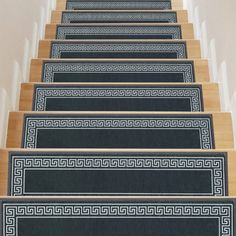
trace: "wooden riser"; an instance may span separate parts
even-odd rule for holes
[[[166,10],[162,11],[158,10],[121,10],[82,10],[78,11],[63,11],[66,12],[76,12],[80,13],[87,12],[91,12],[95,13],[98,12],[102,12],[106,13],[107,12],[111,13],[122,12],[141,12],[145,13],[152,12],[176,12],[177,16],[177,22],[180,23],[187,23],[188,21],[188,14],[186,10],[179,10],[175,11],[171,10]],[[62,17],[62,11],[54,11],[52,12],[51,23],[53,24],[57,24],[61,23]]]
[[[24,119],[24,115],[42,114],[49,115],[49,114],[54,115],[60,114],[67,115],[65,114],[72,115],[86,115],[91,117],[101,115],[128,115],[126,116],[133,115],[156,115],[162,115],[160,114],[170,115],[174,113],[152,112],[65,112],[61,113],[55,112],[33,112],[29,113],[19,112],[11,112],[9,115],[8,131],[7,140],[7,148],[21,148]],[[176,113],[183,116],[194,115],[212,115],[213,129],[214,131],[215,149],[230,149],[234,147],[233,138],[231,113],[207,113],[205,112],[199,113]]]
[[[168,24],[150,23],[129,23],[125,23],[117,24],[119,23],[101,24],[89,24],[83,23],[85,24],[74,24],[72,25],[85,26],[90,26],[94,25],[99,26],[108,26],[106,25],[112,26],[116,26],[120,25],[125,26],[160,26],[164,25],[173,26],[181,26],[182,39],[194,39],[194,37],[193,24]],[[56,39],[56,36],[57,24],[47,24],[46,27],[45,35],[45,39]],[[63,26],[67,26],[69,24],[62,24]],[[69,25],[71,25],[70,23]]]
[[[15,152],[22,155],[26,154],[29,152],[35,154],[45,153],[50,154],[61,153],[63,154],[68,153],[68,155],[75,153],[92,153],[90,154],[97,153],[95,154],[104,153],[116,154],[129,153],[141,153],[139,152],[146,153],[148,157],[148,155],[154,153],[170,153],[170,150],[158,150],[154,149],[150,150],[141,149],[143,150],[133,149],[124,149],[126,150],[118,149],[108,149],[100,150],[102,149],[97,150],[89,149],[69,149],[65,150],[55,149],[54,150],[46,149],[28,150],[22,149],[2,149],[0,152],[0,163],[1,167],[0,172],[0,196],[7,196],[8,193],[7,189],[9,181],[9,170],[8,166],[9,160],[9,154]],[[228,196],[236,196],[236,151],[230,150],[210,150],[206,151],[202,150],[175,150],[174,153],[178,154],[179,152],[188,154],[189,153],[199,153],[203,154],[226,153],[227,155],[227,165],[226,169],[228,169]]]
[[[210,112],[216,112],[220,111],[219,90],[218,85],[216,84],[204,83],[206,84],[201,84],[202,88],[203,96],[203,102],[204,110]],[[32,111],[33,103],[34,90],[34,86],[38,84],[28,83],[24,83],[26,84],[22,84],[21,88],[20,107],[20,111]],[[88,83],[86,84],[84,83],[80,85],[97,86],[110,86],[115,87],[117,84],[117,86],[122,85],[128,88],[133,86],[137,86],[141,88],[143,87],[141,86],[153,86],[164,85],[168,86],[168,84],[154,83],[155,84],[148,83],[144,83],[140,84],[136,83],[124,83],[126,84],[118,83]],[[191,86],[191,84],[177,84],[176,82],[176,86],[177,85],[181,85],[181,87]],[[59,84],[60,83],[54,83],[53,86],[57,86],[58,85],[63,86],[63,83]],[[78,84],[70,84],[70,85],[74,86],[73,85],[77,86],[80,84],[76,83]],[[175,85],[174,83],[171,83],[171,85]],[[50,84],[47,85],[50,87]],[[69,84],[64,84],[67,85]]]
[[[188,58],[191,59],[196,59],[201,58],[200,40],[185,40],[187,41],[181,40],[175,40],[175,42],[186,42],[187,52]],[[97,42],[95,43],[102,42],[106,43],[113,42],[118,42],[116,43],[125,42],[130,42],[135,43],[144,42],[142,43],[149,42],[154,42],[152,43],[159,42],[165,42],[163,43],[173,42],[173,40],[79,40],[73,41],[75,40],[70,40],[70,42],[79,42],[84,43],[82,42],[88,43]],[[62,42],[64,41],[56,40],[41,40],[39,43],[38,58],[50,58],[50,55],[52,42]]]
[[[210,78],[209,74],[208,61],[206,60],[194,60],[194,65],[195,81],[199,83],[205,82],[209,82]],[[43,63],[45,60],[43,59],[35,59],[31,61],[30,78],[30,82],[42,82],[42,67]],[[76,59],[77,62],[87,62],[91,61],[100,62],[108,62],[106,61],[115,62],[153,62],[164,61],[164,60],[152,59],[130,59],[132,60],[126,59],[109,59],[111,60],[105,59],[96,59],[98,60],[92,59],[87,59],[79,60],[81,59]],[[46,60],[48,61],[59,61],[55,59],[49,59],[51,60]],[[60,59],[60,61],[69,61],[65,59],[64,59]],[[172,60],[166,60],[167,61],[174,61]],[[186,61],[188,60],[184,60],[182,61]]]
[[[173,0],[171,1],[172,7],[172,9],[182,9],[183,7],[183,1],[181,0]],[[57,4],[56,9],[59,10],[65,10],[66,8],[66,0],[57,0]]]

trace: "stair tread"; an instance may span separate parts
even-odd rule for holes
[[[99,67],[95,67],[96,81],[101,82],[108,82],[109,80],[112,82],[143,82],[148,80],[148,82],[165,82],[163,81],[173,82],[177,81],[184,82],[205,82],[209,81],[208,60],[188,60],[184,59],[180,60],[140,59],[70,59],[72,60],[64,59],[33,59],[31,63],[30,82],[38,82],[42,81],[47,82],[94,82],[94,75],[91,75],[90,80],[82,74],[84,67],[82,68],[79,63],[104,63],[102,68],[101,74],[99,74]],[[134,66],[132,70],[130,68],[128,71],[133,73],[129,73],[130,78],[124,77],[118,74],[125,72],[124,67],[127,71],[127,64],[117,68],[117,63],[128,63],[126,62],[133,63]],[[170,78],[168,71],[174,72],[178,72],[174,68],[176,63],[179,64],[179,70],[180,74],[176,73],[177,74],[172,73]],[[65,65],[70,74],[66,78],[63,69]],[[117,75],[117,78],[109,75],[109,72],[119,72],[113,74]],[[164,67],[160,68],[160,63],[167,63]],[[47,65],[47,72],[43,77],[43,70],[44,72]],[[147,65],[154,70],[147,69]],[[166,73],[165,72],[165,68],[169,68]],[[111,64],[113,69],[109,69]],[[170,65],[174,69],[169,69]],[[51,63],[57,63],[55,66]],[[142,67],[138,63],[142,63]],[[89,64],[85,64],[89,68]],[[137,77],[138,71],[140,75]],[[147,76],[148,72],[152,72]],[[90,69],[85,72],[90,72]],[[74,71],[78,66],[79,68]],[[155,72],[152,77],[153,71]],[[60,63],[66,63],[61,65]],[[48,70],[50,66],[50,70]],[[145,68],[145,70],[141,68]],[[166,77],[165,78],[163,72]]]
[[[201,57],[200,46],[199,40],[95,40],[41,40],[39,44],[39,49],[38,58],[59,58],[63,57],[64,52],[66,58],[71,58],[75,57],[80,58],[87,58],[91,57],[98,58],[107,57],[104,53],[110,53],[109,56],[111,58],[118,58],[127,57],[134,58],[156,58],[160,57],[166,59],[173,57],[175,59],[191,58],[193,59]],[[77,52],[76,56],[71,56],[69,55]],[[102,53],[99,57],[98,53]],[[123,53],[119,57],[119,53]],[[87,55],[82,55],[83,52]],[[124,53],[128,54],[126,57]],[[140,55],[138,54],[143,53]]]
[[[134,128],[132,132],[128,132],[127,126],[123,132],[121,128],[117,128],[117,131],[113,131],[111,128],[107,129],[102,129],[105,136],[107,132],[118,132],[120,136],[117,136],[121,141],[113,142],[112,139],[107,140],[107,137],[111,137],[116,138],[116,136],[110,136],[106,136],[106,141],[102,139],[96,139],[97,141],[101,141],[106,143],[94,143],[89,144],[89,142],[92,142],[92,139],[82,139],[80,140],[85,142],[84,144],[81,142],[78,144],[75,138],[73,140],[74,144],[70,143],[69,147],[65,142],[61,147],[66,147],[79,148],[81,145],[81,148],[91,147],[94,148],[110,148],[109,144],[105,142],[112,142],[111,148],[123,148],[121,147],[130,148],[137,148],[137,141],[140,146],[142,141],[142,148],[171,148],[181,148],[181,146],[187,149],[190,148],[194,149],[192,145],[194,141],[194,146],[197,145],[201,145],[194,147],[197,148],[209,149],[211,145],[214,145],[210,148],[217,148],[215,149],[224,148],[233,148],[232,122],[231,118],[230,113],[220,113],[215,112],[209,113],[210,112],[192,113],[176,113],[150,112],[114,112],[110,113],[106,112],[47,112],[10,112],[8,135],[7,147],[17,148],[22,146],[20,145],[30,145],[32,139],[32,144],[35,148],[35,144],[39,148],[46,147],[44,143],[47,140],[41,138],[42,142],[42,146],[36,144],[33,140],[36,138],[30,139],[26,138],[26,126],[22,125],[26,122],[25,120],[27,116],[27,126],[32,118],[39,116],[42,121],[48,117],[51,123],[56,123],[56,117],[60,119],[67,119],[74,124],[75,120],[78,119],[85,121],[85,119],[93,119],[98,121],[100,119],[104,121],[111,116],[116,117],[117,121],[123,118],[124,120],[129,117],[136,123],[141,115],[143,118],[142,122],[151,122],[144,119],[146,118],[151,118],[155,120],[159,117],[160,120],[165,118],[170,120],[175,119],[183,119],[186,123],[188,119],[198,119],[202,121],[205,120],[201,125],[205,122],[211,122],[206,127],[208,135],[210,135],[210,129],[214,129],[214,136],[212,138],[206,139],[202,141],[195,141],[188,139],[186,132],[192,135],[192,132],[196,131],[192,130],[193,126],[200,127],[198,123],[192,123],[190,131],[184,131],[183,129],[185,139],[175,139],[176,143],[178,140],[178,145],[174,143],[162,143],[165,139],[160,140],[158,144],[155,139],[152,139],[152,142],[148,142],[149,139],[134,139],[129,139],[129,142],[134,142],[133,144],[125,142],[126,139],[120,139],[125,132],[127,138],[131,135],[140,135],[140,132],[144,131],[137,131],[136,132]],[[85,131],[86,135],[94,138],[97,137],[94,132],[99,132],[97,128],[92,131],[89,129],[83,129],[83,133],[79,127],[79,132],[75,129],[66,131],[69,134],[65,136],[65,130],[70,126],[62,126],[64,127],[61,131],[49,130],[43,132],[53,132],[53,134],[63,131],[63,138],[68,144],[73,136],[71,132],[76,133],[73,135],[80,135],[79,140]],[[177,134],[172,127],[169,132],[165,127],[161,132],[163,136],[159,136],[160,130],[155,131],[156,138],[160,138],[165,136],[169,139],[174,137],[170,131],[176,133],[173,135],[180,135],[181,130],[180,128]],[[53,145],[49,148],[56,148],[62,140],[62,139],[57,141],[56,145],[52,143],[47,143],[47,145]],[[151,128],[147,128],[143,135],[148,135],[149,138],[151,137],[149,132],[151,132]],[[199,140],[200,136],[204,134],[203,130],[199,129],[202,131],[198,135],[194,135],[194,139]],[[33,130],[37,127],[37,131],[42,124],[44,127],[44,122],[40,123],[34,127],[32,126]],[[24,136],[28,141],[23,144],[22,135],[24,129]],[[102,133],[100,129],[99,134],[101,138]],[[54,138],[62,137],[58,134]],[[205,140],[210,146],[204,144]],[[95,136],[90,136],[91,131]],[[184,143],[192,141],[192,143]],[[174,125],[176,123],[170,123]],[[144,137],[142,136],[136,136],[139,137]],[[159,128],[162,126],[158,126]],[[162,146],[155,146],[160,145]],[[184,124],[187,125],[187,123]]]
[[[148,195],[164,195],[164,190],[166,196],[172,195],[197,196],[202,194],[206,196],[218,196],[233,195],[235,190],[235,184],[233,180],[236,167],[235,155],[235,151],[204,151],[200,152],[196,151],[150,151],[141,152],[129,151],[116,151],[112,150],[108,151],[92,151],[70,150],[52,151],[38,150],[34,151],[28,150],[0,150],[1,157],[0,162],[2,169],[0,172],[1,177],[1,183],[0,194],[5,196],[8,192],[15,196],[29,196],[32,190],[36,195],[44,194],[48,196],[56,194],[63,195],[68,195],[71,190],[71,195],[84,195],[86,190],[98,196],[104,195],[131,195],[130,190],[134,191],[132,195],[147,195],[147,191],[150,191],[149,184],[136,186],[138,177],[142,179],[138,182],[155,181],[152,185],[152,190]],[[207,173],[212,170],[213,175],[204,175],[205,185],[201,183],[203,170]],[[113,187],[111,187],[108,180],[100,180],[106,176],[107,172],[109,175],[109,179],[114,178],[112,182]],[[86,187],[77,180],[78,176],[86,182]],[[98,182],[95,187],[93,184],[98,178],[103,184],[101,187]],[[27,188],[21,184],[23,179],[28,184]],[[172,183],[175,183],[175,188],[177,192],[172,192]],[[125,184],[123,179],[125,175],[129,175]],[[169,183],[165,187],[160,184],[166,181]],[[59,193],[58,186],[65,189]],[[119,190],[120,194],[116,191],[123,185],[123,190]],[[40,182],[40,185],[32,184],[35,181]],[[15,171],[22,173],[21,175],[15,175]],[[56,175],[59,177],[55,179],[54,173],[62,173]],[[209,181],[214,184],[214,188],[209,185]],[[30,169],[28,173],[20,171],[24,169],[26,171]],[[70,175],[75,176],[71,179],[67,180]],[[134,180],[133,174],[138,173]],[[95,181],[93,172],[97,176]],[[49,184],[51,187],[43,188]],[[112,188],[114,192],[107,191]],[[17,182],[12,180],[17,178]],[[89,190],[85,188],[89,185]],[[38,163],[35,169],[35,163]],[[132,176],[129,176],[131,172],[132,170]],[[86,177],[90,176],[92,180]],[[69,189],[65,186],[71,186]],[[45,177],[47,180],[45,184]],[[149,174],[153,175],[148,177]]]
[[[61,198],[47,198],[5,198],[1,199],[1,206],[3,209],[1,213],[6,226],[7,232],[18,231],[26,233],[28,235],[39,235],[42,231],[44,236],[48,231],[60,235],[88,235],[88,228],[91,235],[112,235],[116,236],[121,235],[137,235],[141,232],[145,232],[145,235],[150,236],[159,231],[163,235],[170,236],[174,234],[178,236],[184,236],[197,234],[204,236],[222,234],[226,231],[232,233],[234,226],[235,202],[235,198],[199,198],[198,200],[193,198],[143,198],[139,199],[135,198],[125,198],[121,199],[109,198],[102,198],[98,199],[90,198],[85,199],[81,198]],[[30,223],[32,227],[28,227]]]
[[[157,111],[165,110],[174,111],[182,110],[183,111],[220,111],[219,92],[218,85],[213,83],[203,84],[195,83],[189,84],[173,83],[159,83],[151,84],[145,83],[141,84],[133,83],[128,84],[116,83],[89,83],[85,84],[73,83],[29,83],[27,84],[22,84],[20,103],[20,110],[23,111],[38,110],[38,111],[47,109],[48,110],[57,109],[62,110],[88,110],[92,109],[97,111],[101,110],[121,110],[123,109],[132,111],[136,110],[144,111],[150,109],[154,109]],[[97,108],[91,102],[96,103],[98,97],[102,100]],[[136,100],[142,96],[146,97],[145,101]],[[117,93],[121,93],[121,91],[127,91],[127,95],[122,93],[119,97]],[[116,91],[114,98],[110,97],[113,92],[111,91]],[[156,94],[150,95],[149,89],[150,89]],[[131,106],[127,101],[133,98]],[[142,94],[137,94],[138,90],[142,90]],[[87,105],[83,105],[79,100],[85,104],[85,100]],[[136,95],[131,96],[131,92]],[[116,106],[115,103],[115,97],[117,101]],[[144,101],[145,106],[141,105]],[[185,95],[184,94],[183,90],[186,90]],[[52,107],[51,108],[49,102],[51,102]],[[176,98],[179,99],[177,104]],[[152,100],[155,98],[160,100]],[[169,109],[165,108],[166,105]],[[92,93],[94,90],[94,96]],[[65,102],[63,106],[63,101]]]
[[[183,7],[183,5],[182,0],[173,0],[171,1],[163,1],[167,3],[165,4],[166,3],[159,5],[155,5],[155,8],[160,9],[182,9]],[[82,8],[81,5],[79,7],[77,4],[75,5],[69,5],[65,4],[68,2],[65,0],[58,0],[57,2],[57,6],[56,8],[61,10],[62,9],[66,9],[66,8],[70,9],[74,9],[73,10],[77,8],[81,9]],[[138,9],[142,8],[147,9],[154,9],[154,7],[153,5],[149,6],[148,5],[146,6],[131,6],[128,8],[133,9]],[[113,8],[108,6],[106,7],[99,7],[102,9],[107,9],[105,8],[111,9]],[[124,6],[120,6],[115,8],[120,8],[124,9],[126,7]],[[83,6],[84,9],[89,8],[91,9],[93,7],[89,7]],[[140,1],[133,1],[138,3]],[[77,2],[75,0],[74,3],[76,3]],[[128,1],[124,1],[122,2],[127,2]],[[106,2],[111,2],[109,1],[108,1]],[[143,1],[144,3],[146,2],[144,1]],[[121,2],[123,1],[119,1]],[[158,2],[157,0],[156,2]]]
[[[68,23],[91,22],[110,22],[108,23],[115,22],[159,22],[172,23],[177,22],[181,23],[184,22],[188,22],[187,11],[183,10],[176,10],[178,11],[170,10],[138,10],[112,10],[108,11],[102,10],[77,10],[73,11],[69,10],[63,11],[53,11],[52,14],[51,23]],[[124,16],[123,18],[120,16]],[[87,16],[87,18],[84,17]]]
[[[177,23],[170,24],[152,23],[115,23],[117,24],[112,23],[108,24],[102,23],[84,23],[82,24],[47,24],[46,29],[45,38],[48,39],[60,38],[61,39],[73,39],[87,38],[91,39],[110,38],[143,38],[147,39],[152,38],[158,38],[181,39],[179,38],[188,39],[194,39],[193,25],[189,23],[185,23],[181,24]],[[117,34],[117,29],[119,29],[121,33]],[[159,33],[152,30],[156,30],[159,29]],[[86,32],[82,32],[82,30],[86,29]],[[130,30],[128,34],[126,33]],[[109,31],[106,29],[109,28]],[[112,26],[116,26],[115,28]],[[91,31],[89,35],[89,31]]]

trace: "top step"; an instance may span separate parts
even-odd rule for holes
[[[183,7],[182,0],[148,0],[144,1],[132,0],[104,0],[100,1],[94,0],[95,1],[77,0],[57,0],[57,10],[91,10],[95,9],[100,10],[110,10],[115,9],[119,10],[126,9],[130,10],[134,9],[151,10],[156,10],[177,9],[182,9]]]

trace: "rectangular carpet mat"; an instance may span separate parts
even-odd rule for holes
[[[132,9],[153,10],[162,10],[171,9],[171,0],[155,0],[142,1],[132,0],[120,1],[114,0],[88,1],[68,0],[66,5],[66,9],[71,10],[98,10],[105,9],[109,10],[116,9],[127,9],[125,10]]]
[[[177,13],[175,12],[76,12],[70,11],[72,12],[62,12],[61,24],[62,23],[68,24],[71,23],[114,23],[125,22],[138,23],[142,22],[153,23],[177,23]]]
[[[59,42],[53,41],[51,44],[51,58],[143,58],[162,59],[160,58],[169,59],[182,59],[187,58],[186,42],[144,42],[135,42],[131,43],[127,42],[121,43],[123,42],[80,42],[76,41],[72,42],[63,41]]]
[[[179,25],[162,25],[152,26],[148,25],[144,26],[141,25],[137,26],[132,26],[118,25],[114,27],[114,25],[88,25],[90,26],[82,25],[78,25],[73,24],[69,25],[57,25],[56,32],[56,39],[182,39],[181,26]]]
[[[202,85],[197,85],[186,86],[172,85],[168,86],[164,85],[154,86],[117,86],[93,86],[95,85],[88,86],[72,84],[74,85],[49,85],[41,84],[39,85],[35,85],[34,89],[33,106],[33,111],[187,111],[197,112],[204,111],[202,93]]]
[[[174,236],[234,236],[235,199],[202,199],[198,201],[191,199],[175,199],[140,201],[127,200],[125,201],[110,200],[98,201],[84,201],[73,199],[60,199],[42,200],[36,199],[32,200],[24,199],[3,199],[0,203],[2,208],[0,212],[2,221],[2,235],[5,236],[15,235],[20,236],[32,235],[37,236],[49,236],[53,235],[60,236],[73,236],[77,235],[84,236],[150,236],[157,235]]]
[[[145,116],[103,115],[105,116],[85,115],[64,115],[60,114],[56,115],[27,115],[24,116],[24,125],[22,141],[22,148],[163,148],[175,148],[210,149],[214,148],[214,139],[212,119],[212,115],[165,115]]]
[[[42,81],[45,82],[161,82],[165,83],[178,82],[195,82],[194,67],[193,61],[173,61],[151,62],[96,62],[94,61],[86,62],[67,60],[69,61],[44,61],[43,66]]]
[[[228,196],[227,175],[227,153],[197,153],[193,152],[177,153],[153,153],[110,153],[92,152],[94,153],[66,152],[38,152],[13,152],[9,153],[9,165],[8,194],[12,196],[37,196],[42,195],[46,196],[59,195],[113,195],[117,196],[126,195],[145,195],[152,196],[156,195],[175,196]]]

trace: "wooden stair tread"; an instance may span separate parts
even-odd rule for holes
[[[61,89],[63,86],[72,88],[74,86],[78,88],[78,86],[82,87],[87,86],[91,86],[94,88],[99,87],[103,87],[105,88],[111,86],[115,88],[123,87],[128,88],[136,87],[141,88],[144,86],[153,88],[157,88],[161,86],[180,86],[184,88],[186,87],[190,87],[194,85],[201,85],[203,94],[203,102],[204,110],[207,111],[220,111],[219,93],[219,89],[217,84],[209,83],[200,84],[196,83],[192,84],[178,84],[170,83],[172,84],[154,83],[156,84],[142,83],[143,84],[135,83],[126,84],[118,83],[86,83],[88,84],[70,83],[67,84],[63,83],[56,83],[50,84],[45,83],[43,87],[52,88],[57,88],[59,85]],[[34,87],[37,85],[43,85],[39,83],[24,83],[26,84],[22,84],[21,91],[20,106],[20,110],[23,111],[31,111],[33,106],[34,92]]]
[[[178,24],[179,23],[171,24],[151,23],[126,23],[115,23],[117,24],[112,23],[108,24],[102,23],[92,23],[94,24],[88,23],[85,23],[81,24],[48,24],[46,25],[45,38],[48,39],[53,39],[57,38],[56,36],[58,27],[69,27],[84,26],[93,26],[100,27],[100,30],[102,26],[112,27],[113,26],[131,26],[129,27],[136,26],[146,26],[144,27],[153,26],[157,26],[155,27],[161,26],[172,27],[170,26],[177,27],[181,27],[181,32],[183,40],[184,39],[192,39],[194,38],[193,25],[188,23]]]
[[[154,43],[152,44],[159,43],[171,43],[169,44],[176,43],[186,43],[186,47],[187,55],[188,58],[197,59],[201,58],[200,44],[200,40],[65,40],[67,41],[61,40],[41,40],[39,43],[39,48],[38,57],[41,58],[50,58],[51,56],[51,48],[54,42],[55,43],[67,43],[71,44],[84,43],[88,44],[92,43],[108,43],[121,44],[126,43],[130,44],[137,43]]]
[[[178,23],[184,23],[188,22],[188,15],[186,10],[145,10],[65,10],[63,11],[52,11],[51,23],[61,23],[63,14],[72,13],[74,14],[79,13],[119,13],[123,14],[124,13],[164,13],[176,13]]]
[[[196,82],[208,82],[209,80],[209,76],[208,61],[206,60],[185,60],[187,59],[181,60],[175,60],[145,59],[116,59],[69,59],[71,60],[63,59],[59,59],[61,60],[55,59],[35,59],[31,61],[30,82],[41,82],[42,80],[42,67],[44,62],[69,62],[67,61],[76,62],[145,62],[159,62],[163,61],[172,62],[179,62],[177,61],[184,62],[190,62],[194,61],[194,70],[195,78]]]
[[[15,160],[24,160],[20,157],[26,156],[27,158],[34,157],[39,159],[37,160],[43,160],[40,158],[48,158],[53,157],[58,158],[69,159],[74,157],[89,158],[95,156],[99,158],[109,158],[115,155],[118,158],[145,158],[156,157],[160,160],[166,158],[171,160],[178,159],[189,160],[189,158],[194,157],[199,161],[208,159],[213,160],[220,157],[224,157],[227,164],[225,171],[226,177],[228,181],[228,186],[224,187],[228,188],[228,196],[234,196],[236,189],[235,175],[236,163],[235,158],[236,152],[228,150],[215,150],[203,151],[193,150],[189,151],[183,150],[184,151],[178,150],[175,151],[167,150],[162,151],[158,150],[153,151],[149,150],[139,151],[135,150],[131,151],[121,150],[107,150],[103,151],[99,150],[91,150],[86,151],[78,149],[79,150],[47,150],[43,149],[38,150],[12,149],[2,149],[0,152],[0,164],[2,167],[0,173],[0,196],[6,196],[8,192],[8,183],[11,183],[11,187],[14,182],[10,181],[9,176],[13,177],[12,167],[15,162],[11,162],[11,159],[16,158]],[[19,172],[19,168],[24,168],[29,169],[32,162],[27,162],[27,166],[23,167],[21,164],[21,167],[17,166]],[[15,195],[20,196],[21,194],[16,189]],[[37,170],[40,170],[40,166],[39,164]],[[18,174],[18,181],[20,177]],[[25,188],[22,186],[23,190]],[[223,166],[220,167],[224,168]]]
[[[183,8],[183,4],[182,0],[172,0],[171,3],[171,8],[174,9],[181,9]],[[67,9],[66,8],[66,4],[67,0],[57,0],[57,4],[56,9],[61,10]]]
[[[67,115],[86,116],[93,117],[97,115],[120,115],[133,116],[137,115],[148,116],[153,115],[151,116],[160,115],[173,115],[173,113],[153,112],[114,112],[110,113],[106,112],[65,112],[61,113],[57,112],[26,112],[28,113],[22,112],[11,112],[9,118],[8,134],[7,143],[7,148],[19,148],[21,147],[24,118],[24,115],[28,114],[29,115],[38,115],[42,114],[47,115],[56,115],[54,116],[61,115],[65,116]],[[180,115],[192,117],[199,115],[211,115],[212,119],[214,132],[215,148],[218,149],[233,148],[233,141],[232,126],[231,113],[209,113],[203,112],[199,113],[195,113],[175,113],[176,115]]]

